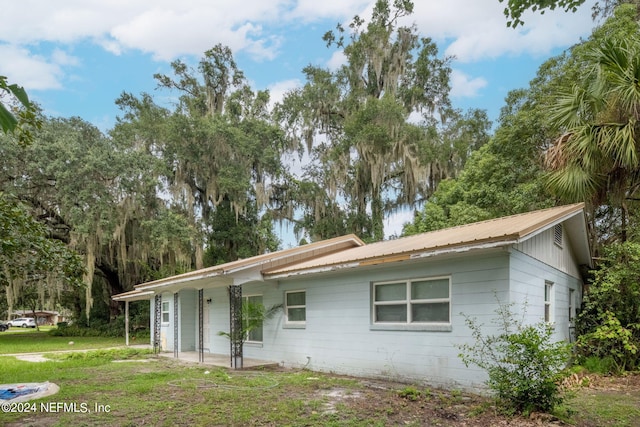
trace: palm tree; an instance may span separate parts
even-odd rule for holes
[[[548,183],[552,190],[560,197],[572,200],[585,200],[596,206],[607,204],[620,211],[621,230],[620,237],[623,241],[627,239],[628,200],[634,198],[640,183],[640,140],[638,130],[640,115],[640,38],[636,32],[627,39],[608,39],[587,54],[589,65],[584,79],[571,92],[561,96],[551,114],[552,123],[564,132],[546,153],[546,161],[549,168]]]

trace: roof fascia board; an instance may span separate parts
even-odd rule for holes
[[[185,277],[175,280],[169,280],[169,278],[161,283],[150,284],[146,285],[142,284],[135,288],[141,290],[155,289],[164,287],[168,287],[179,284],[195,281],[202,280],[214,277],[221,276],[220,272],[218,271],[211,273],[207,273]]]
[[[414,261],[426,258],[447,254],[454,254],[467,252],[473,250],[491,249],[508,246],[518,243],[518,239],[511,239],[498,242],[494,242],[479,244],[445,248],[414,253],[412,254],[406,253],[391,257],[383,257],[352,262],[299,270],[295,270],[277,274],[267,275],[267,279],[272,280],[284,279],[294,277],[335,271],[363,267],[374,266],[392,262]]]
[[[153,291],[141,291],[143,292],[138,292],[133,294],[127,295],[115,296],[111,298],[115,301],[129,301],[144,300],[151,296],[155,294],[155,292]]]

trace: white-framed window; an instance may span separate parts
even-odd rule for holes
[[[263,327],[259,314],[260,308],[263,308],[263,299],[262,295],[248,295],[243,297],[243,308],[248,311],[246,316],[244,316],[245,330],[251,324],[257,325],[247,332],[247,342],[263,342]]]
[[[289,291],[285,292],[285,306],[286,320],[287,324],[302,325],[306,324],[306,291],[302,290],[295,291]]]
[[[569,322],[573,322],[575,317],[575,290],[573,289],[569,289],[568,311],[568,314]]]
[[[554,321],[553,317],[553,313],[554,307],[553,308],[554,296],[554,291],[553,282],[545,281],[544,294],[544,318],[545,322],[552,322]]]
[[[434,277],[408,280],[373,283],[372,320],[373,324],[449,324],[451,320],[451,282],[450,277]]]
[[[169,323],[170,321],[170,302],[168,301],[163,301],[161,307],[161,319],[162,323]]]

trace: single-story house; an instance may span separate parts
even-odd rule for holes
[[[243,357],[275,362],[285,366],[367,377],[380,377],[469,389],[481,387],[486,378],[484,371],[465,366],[458,357],[460,344],[472,342],[471,330],[465,323],[465,316],[476,319],[491,331],[499,303],[514,303],[526,322],[553,322],[556,340],[572,340],[572,321],[582,298],[583,272],[592,264],[583,204],[573,204],[485,221],[367,245],[353,234],[249,258],[137,285],[134,290],[112,297],[117,301],[129,301],[150,300],[152,312],[152,343],[164,351],[173,351],[176,357],[185,352],[226,354],[236,367],[241,366]],[[217,332],[239,330],[241,301],[261,303],[266,307],[282,304],[282,311],[278,315],[250,333],[243,346],[240,339],[233,343]]]

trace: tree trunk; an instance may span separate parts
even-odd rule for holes
[[[96,247],[95,237],[90,237],[87,239],[86,270],[83,276],[83,283],[86,285],[85,294],[86,299],[85,304],[86,318],[88,323],[90,319],[90,312],[93,305],[92,290],[92,286],[95,268],[95,245]]]

